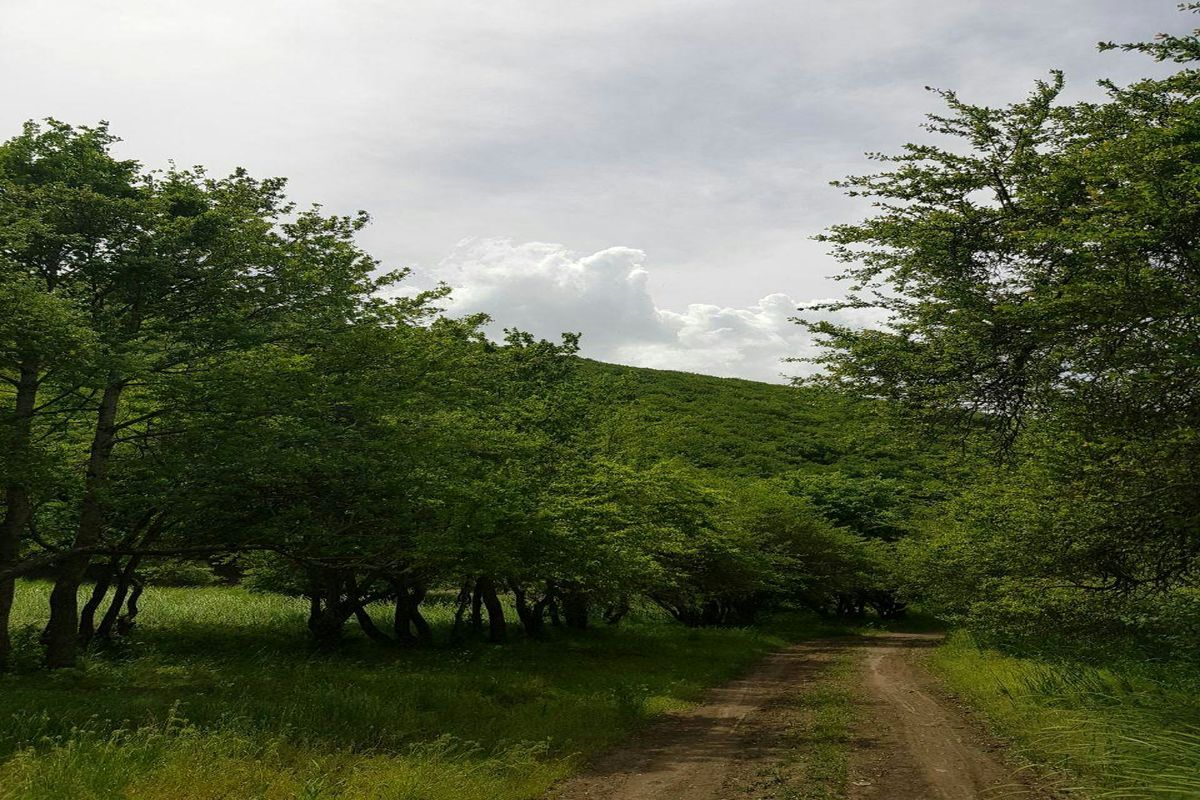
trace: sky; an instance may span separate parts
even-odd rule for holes
[[[1098,98],[1097,78],[1129,80],[1162,72],[1142,55],[1096,52],[1098,40],[1143,41],[1159,31],[1193,27],[1171,0],[436,0],[0,0],[0,138],[18,133],[22,121],[50,116],[79,125],[106,119],[123,141],[120,154],[152,166],[201,164],[218,173],[243,165],[255,174],[288,176],[291,197],[342,214],[365,208],[375,220],[361,242],[390,268],[412,267],[414,288],[445,282],[455,288],[446,313],[488,312],[495,331],[513,325],[550,338],[565,330],[582,332],[584,355],[616,362],[777,382],[809,369],[780,359],[813,355],[813,342],[790,318],[806,303],[839,296],[838,265],[812,237],[830,224],[858,219],[868,210],[829,185],[831,179],[871,171],[864,152],[895,151],[902,143],[929,137],[918,126],[939,105],[926,86],[954,89],[967,101],[999,104],[1018,100],[1052,68],[1066,71],[1068,98]],[[848,324],[873,325],[869,313],[857,311]]]

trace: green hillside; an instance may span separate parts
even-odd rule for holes
[[[767,383],[673,371],[625,366],[585,360],[583,369],[600,384],[610,407],[616,409],[610,432],[612,446],[624,457],[638,463],[677,457],[695,467],[731,476],[767,478],[794,472],[813,473],[836,471],[861,477],[909,478],[928,472],[942,448],[932,450],[911,422],[898,417],[896,409],[820,389]]]
[[[765,477],[814,464],[826,464],[836,459],[839,449],[837,441],[846,410],[811,392],[787,386],[686,373],[588,362],[589,369],[614,381],[618,389],[613,402],[625,404],[622,420],[634,441],[625,442],[626,448],[648,457],[678,457],[695,466],[730,474]]]

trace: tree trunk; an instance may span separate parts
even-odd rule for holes
[[[631,610],[631,602],[629,596],[622,596],[619,600],[612,605],[605,611],[604,618],[605,623],[612,626],[617,626]]]
[[[0,525],[0,570],[15,565],[19,553],[21,532],[28,521],[29,507],[28,498],[23,489],[14,490],[10,488],[6,493],[7,508],[4,521]],[[15,578],[0,579],[0,671],[5,671],[11,666],[12,648],[10,629],[11,612],[15,597]]]
[[[479,577],[476,587],[476,593],[487,612],[489,629],[488,642],[499,643],[505,641],[507,637],[507,626],[502,606],[497,594],[494,582],[490,577]]]
[[[321,597],[314,595],[310,597],[310,611],[308,626],[313,642],[318,649],[327,650],[335,649],[342,641],[345,623],[349,615],[336,601],[327,599],[323,602]]]
[[[126,611],[117,618],[117,631],[120,636],[128,636],[135,625],[139,611],[138,602],[145,587],[144,583],[134,576],[131,590],[126,605]]]
[[[393,626],[394,637],[397,642],[403,644],[412,644],[416,642],[416,637],[413,631],[413,624],[411,604],[405,590],[401,588],[395,602],[395,606]]]
[[[111,640],[133,581],[133,574],[139,559],[135,556],[130,559],[122,570],[117,580],[113,596],[108,608],[95,632],[95,638],[105,641]]]
[[[871,590],[864,593],[868,604],[874,609],[881,619],[888,620],[900,619],[906,615],[907,605],[904,601],[900,600],[895,590]]]
[[[510,587],[514,595],[517,614],[525,635],[531,638],[538,638],[542,633],[544,622],[544,608],[547,601],[543,600],[530,604],[525,590],[520,584],[513,582]]]
[[[701,623],[701,611],[694,606],[685,602],[673,602],[662,597],[651,596],[652,600],[679,622],[688,627],[699,627]]]
[[[433,639],[432,630],[428,622],[423,616],[418,606],[414,605],[410,611],[411,616],[416,635],[417,643],[423,645],[429,645],[433,643]]]
[[[109,607],[95,633],[96,638],[106,641],[111,641],[115,629],[119,633],[126,633],[132,626],[132,619],[137,613],[136,603],[144,586],[137,577],[137,570],[143,559],[141,555],[133,554],[126,562],[117,575],[113,598]],[[141,547],[147,547],[157,541],[167,527],[165,514],[152,512],[147,513],[146,521],[150,525],[141,541]],[[123,617],[121,611],[130,592],[131,587],[135,587],[135,595],[130,597],[131,609]],[[81,640],[83,636],[86,613],[81,619]]]
[[[110,561],[104,575],[97,580],[90,597],[81,611],[78,633],[80,647],[86,649],[91,642],[96,631],[95,618],[96,613],[105,598],[120,567],[120,557],[114,557]]]
[[[562,598],[564,620],[569,628],[586,629],[588,625],[589,611],[589,604],[586,595],[577,591],[565,592]]]
[[[457,599],[457,605],[451,632],[451,637],[456,641],[460,639],[462,635],[462,626],[464,617],[473,597],[473,581],[468,580],[461,589]]]
[[[0,571],[15,566],[20,550],[20,540],[32,517],[32,505],[27,486],[22,483],[20,477],[29,474],[21,462],[28,452],[38,387],[38,369],[28,364],[20,369],[15,401],[13,437],[9,449],[14,461],[14,473],[5,489],[5,516],[0,522]],[[15,578],[0,579],[0,671],[7,669],[11,662],[10,618],[15,594]]]
[[[356,605],[353,612],[360,627],[369,639],[377,643],[390,645],[395,644],[394,640],[388,636],[376,626],[365,606],[361,605]]]
[[[105,516],[102,500],[111,453],[115,443],[116,421],[123,384],[115,381],[105,388],[100,405],[90,455],[80,516],[73,548],[93,547],[100,542],[104,532]],[[75,665],[78,648],[78,590],[91,560],[89,553],[75,553],[60,561],[57,579],[50,597],[50,618],[43,635],[46,646],[46,665],[52,669]]]
[[[420,605],[426,594],[426,588],[417,581],[403,580],[394,583],[397,594],[394,623],[394,631],[397,642],[428,644],[432,642],[431,629],[421,613]]]

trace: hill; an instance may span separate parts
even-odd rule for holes
[[[811,387],[800,387],[584,360],[584,373],[602,381],[607,401],[615,411],[611,434],[615,450],[637,463],[675,457],[696,467],[731,476],[766,478],[792,472],[822,472],[831,469],[861,476],[909,478],[918,462],[923,473],[928,461],[929,445],[914,433],[913,425],[890,406]]]

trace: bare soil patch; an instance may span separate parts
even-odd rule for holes
[[[915,654],[941,641],[938,635],[894,633],[862,640],[862,705],[851,766],[848,797],[852,800],[961,800],[1046,797],[1053,796],[1037,784],[1033,776],[1015,767],[1006,757],[1003,745],[986,732],[979,722],[952,701],[924,670]]]
[[[939,636],[927,634],[888,634],[801,643],[768,657],[744,677],[712,691],[699,706],[652,723],[624,745],[599,756],[583,774],[559,785],[549,796],[553,800],[742,800],[760,798],[819,796],[764,785],[761,777],[786,760],[788,716],[801,713],[795,698],[821,680],[821,672],[837,658],[850,652],[859,662],[859,722],[852,736],[847,797],[851,800],[962,800],[1049,796],[1003,758],[1002,746],[940,691],[920,665],[916,653],[939,642]]]
[[[743,677],[710,692],[701,704],[686,712],[670,715],[648,726],[625,745],[600,756],[583,775],[566,782],[550,795],[554,800],[644,800],[669,797],[678,800],[705,800],[730,796],[745,797],[742,791],[727,784],[744,782],[753,765],[768,762],[773,756],[774,731],[764,727],[766,710],[786,699],[819,672],[830,660],[830,647],[807,643],[768,656]]]

